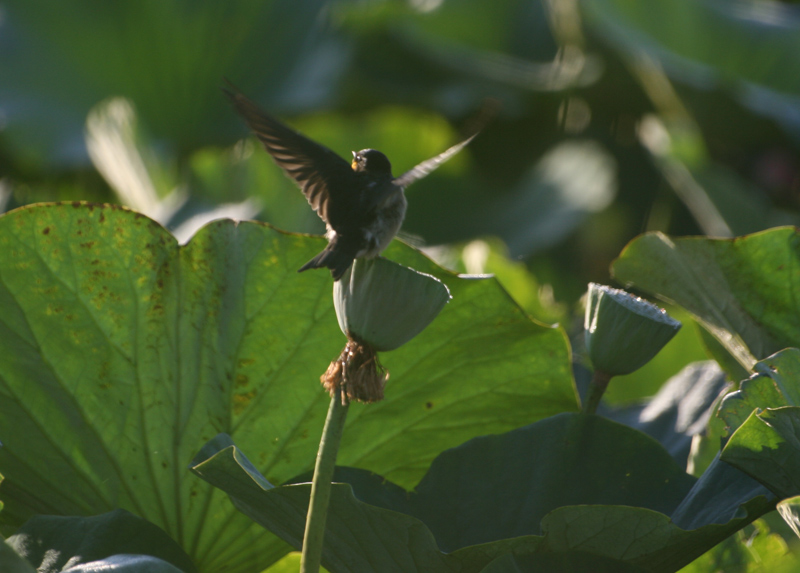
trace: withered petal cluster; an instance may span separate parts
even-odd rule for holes
[[[332,362],[321,378],[322,385],[333,397],[337,389],[341,388],[343,400],[354,400],[365,403],[373,403],[384,399],[384,387],[390,375],[381,364],[376,351],[371,345],[360,340],[348,332],[348,341],[344,349],[337,359]]]

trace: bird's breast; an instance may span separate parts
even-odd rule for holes
[[[372,257],[376,256],[386,248],[400,229],[406,212],[407,202],[402,189],[385,199],[374,211],[374,216],[364,230],[364,234],[367,246],[361,256]]]

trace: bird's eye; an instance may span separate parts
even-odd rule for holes
[[[363,158],[362,157],[361,155],[356,155],[355,157],[355,161],[360,162],[361,162]]]

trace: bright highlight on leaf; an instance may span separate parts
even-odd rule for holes
[[[777,504],[777,509],[779,513],[784,520],[790,527],[795,534],[800,538],[800,496],[795,496],[783,500]]]

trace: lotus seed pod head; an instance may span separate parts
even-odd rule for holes
[[[665,310],[625,291],[590,282],[588,290],[585,319],[585,342],[588,354],[595,370],[613,376],[628,374],[636,370],[648,362],[671,340],[681,327],[681,323],[668,315]]]
[[[379,257],[371,259],[356,259],[340,280],[334,283],[334,303],[340,327],[345,335],[370,345],[377,351],[387,351],[395,349],[411,340],[429,325],[452,297],[445,284],[433,277]]]

